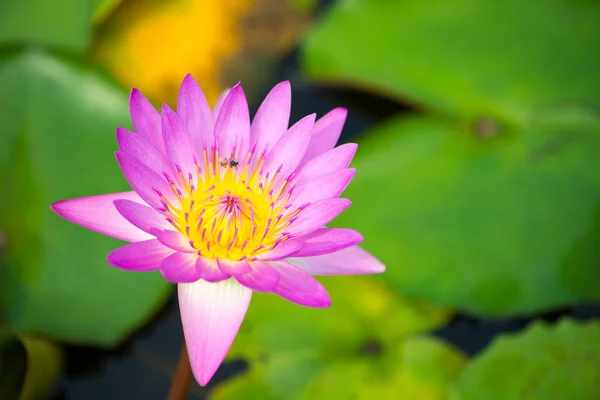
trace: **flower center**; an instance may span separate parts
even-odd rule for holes
[[[197,177],[190,173],[187,180],[178,167],[182,191],[171,179],[167,177],[180,202],[177,207],[167,203],[167,212],[170,221],[189,241],[190,245],[203,257],[233,260],[253,259],[260,253],[270,250],[292,236],[283,230],[291,223],[301,208],[292,209],[288,203],[293,189],[289,187],[291,177],[282,180],[277,172],[271,177],[263,173],[264,153],[254,162],[252,150],[244,163],[232,157],[222,157],[216,149],[211,151],[204,150],[203,164],[195,162]]]

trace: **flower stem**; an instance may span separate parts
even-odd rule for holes
[[[192,382],[192,373],[188,355],[186,346],[184,342],[177,366],[169,394],[168,400],[185,400],[188,398]]]

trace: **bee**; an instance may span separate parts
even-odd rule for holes
[[[239,164],[235,158],[234,157],[228,158],[224,157],[219,159],[219,162],[221,166],[226,168],[228,166],[232,168],[237,167]]]

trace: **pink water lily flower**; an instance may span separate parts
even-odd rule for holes
[[[131,243],[108,254],[108,264],[131,271],[160,271],[167,280],[178,284],[179,303],[185,339],[194,376],[201,385],[206,385],[222,362],[245,316],[253,291],[276,294],[292,302],[309,307],[328,307],[331,301],[326,290],[312,275],[335,275],[381,273],[386,269],[377,259],[357,246],[364,239],[356,230],[324,227],[352,203],[339,197],[356,172],[348,166],[357,149],[356,143],[335,147],[346,118],[346,110],[338,107],[315,122],[315,114],[306,116],[288,129],[292,90],[288,81],[276,85],[266,97],[251,124],[246,97],[240,84],[225,92],[212,111],[198,83],[189,74],[182,82],[176,112],[164,104],[161,114],[135,89],[131,92],[130,107],[135,132],[117,127],[118,150],[116,157],[123,173],[134,191],[63,200],[52,205],[52,209],[63,218],[87,228]]]

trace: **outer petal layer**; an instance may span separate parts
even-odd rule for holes
[[[199,273],[196,267],[197,255],[188,253],[182,253],[178,252],[169,256],[162,261],[160,269],[162,274],[168,281],[176,283],[182,283],[193,282],[199,279]]]
[[[241,85],[238,84],[230,90],[221,107],[216,121],[215,130],[215,139],[218,143],[220,154],[224,157],[229,157],[233,155],[239,160],[244,160],[248,151],[250,139],[250,119],[247,101]]]
[[[235,277],[236,280],[245,286],[253,290],[263,292],[270,292],[274,289],[280,278],[280,273],[266,263],[255,261],[249,264],[253,270],[249,272]]]
[[[331,306],[331,300],[326,290],[317,280],[301,269],[286,261],[278,261],[269,263],[280,273],[280,278],[273,292],[290,301],[308,307],[324,308]]]
[[[178,285],[179,301],[184,334],[191,365],[196,380],[203,386],[207,384],[221,364],[237,333],[245,315],[251,298],[252,291],[231,278],[217,283],[212,283],[201,280],[191,283]]]
[[[143,95],[139,90],[133,89],[130,95],[130,99],[129,103],[131,116],[135,131],[143,137],[157,149],[164,154],[165,151],[162,139],[160,116],[156,109],[152,105]]]
[[[361,234],[351,229],[339,228],[321,228],[309,235],[304,236],[301,238],[305,243],[304,247],[292,255],[294,257],[306,257],[315,256],[332,253],[357,244],[363,241],[363,238]]]
[[[292,263],[308,273],[315,276],[336,275],[373,274],[379,273],[383,273],[386,269],[385,265],[372,255],[358,246],[354,246],[329,254],[311,257],[293,258],[287,259]]]
[[[165,216],[152,208],[134,201],[119,199],[114,201],[114,204],[119,213],[132,224],[145,232],[152,233],[152,231],[157,229],[161,230],[174,228],[167,220]]]
[[[315,123],[309,146],[300,165],[303,165],[310,160],[333,148],[337,142],[342,131],[347,115],[347,110],[344,108],[336,108],[321,118]]]
[[[264,151],[269,151],[273,146],[287,130],[289,122],[291,102],[291,87],[289,81],[284,81],[273,87],[260,106],[252,123],[251,132],[251,142],[256,141],[256,150],[259,155]]]
[[[155,239],[134,243],[118,248],[110,253],[107,258],[108,263],[118,268],[135,271],[149,271],[159,269],[164,259],[175,252]]]
[[[119,199],[129,200],[141,204],[145,204],[141,198],[134,192],[117,193],[78,198],[60,201],[51,205],[51,209],[60,216],[72,222],[94,231],[122,240],[130,242],[137,242],[153,238],[153,236],[139,229],[124,218],[117,210],[113,202]]]
[[[184,123],[190,136],[190,140],[195,146],[197,153],[201,155],[202,144],[206,142],[207,148],[211,148],[214,140],[213,132],[214,130],[214,122],[211,111],[205,96],[199,85],[189,73],[182,82],[178,98],[177,111]]]

